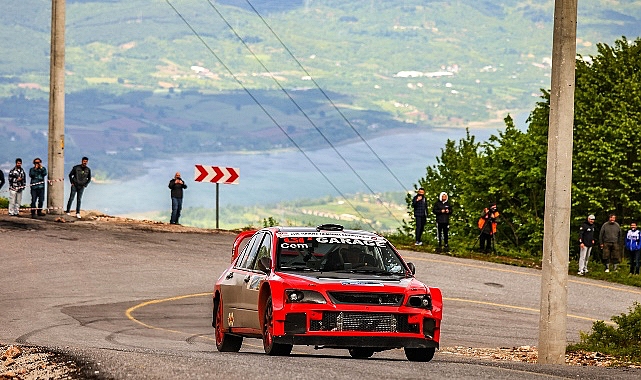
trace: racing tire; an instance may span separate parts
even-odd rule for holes
[[[404,350],[406,357],[409,361],[418,362],[428,362],[432,360],[434,356],[435,352],[435,347],[425,348],[409,348],[405,347]]]
[[[223,311],[222,296],[215,311],[215,339],[217,350],[220,352],[238,352],[242,345],[243,337],[238,336],[229,334],[224,330],[224,326],[223,322],[224,320]]]
[[[291,353],[293,346],[292,344],[283,344],[275,343],[273,339],[273,312],[272,297],[270,296],[267,300],[265,307],[263,322],[263,344],[265,353],[271,356],[286,356]]]
[[[366,359],[370,357],[374,354],[374,350],[369,348],[357,347],[359,348],[350,348],[349,351],[350,356],[355,359]]]

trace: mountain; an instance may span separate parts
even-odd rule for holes
[[[460,126],[499,120],[507,113],[530,112],[542,88],[549,88],[554,1],[535,0],[467,1],[396,0],[253,0],[68,0],[66,6],[66,157],[71,160],[88,153],[110,163],[96,169],[107,176],[118,176],[135,170],[129,162],[189,152],[290,148],[295,144],[309,150],[359,138],[355,131],[367,139],[400,129]],[[0,163],[12,161],[15,156],[44,156],[47,149],[48,95],[51,3],[43,7],[42,1],[3,2],[0,14],[1,50],[0,67]],[[610,43],[624,35],[632,40],[641,34],[641,1],[580,0],[576,50],[585,56],[596,52],[595,43]]]

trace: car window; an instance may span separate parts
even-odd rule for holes
[[[253,262],[253,258],[255,258],[257,252],[260,246],[260,243],[265,233],[257,232],[251,239],[242,252],[236,264],[236,267],[243,268],[249,268]]]
[[[258,263],[261,258],[266,257],[271,257],[271,252],[272,242],[271,235],[266,233],[265,236],[262,241],[260,248],[258,249],[258,253],[254,261],[253,268],[253,269],[258,270]]]
[[[369,237],[350,234],[336,235],[309,234],[302,236],[297,236],[293,233],[279,235],[277,258],[277,265],[279,269],[294,270],[315,270],[324,272],[339,271],[349,271],[356,270],[360,271],[383,272],[405,275],[405,267],[401,259],[388,242],[379,238],[373,239]]]

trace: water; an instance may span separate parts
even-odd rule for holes
[[[305,152],[328,179],[324,178],[300,151],[251,154],[234,153],[187,155],[144,163],[147,174],[128,181],[107,183],[91,183],[84,193],[82,208],[98,210],[111,215],[122,215],[170,209],[171,205],[168,184],[176,171],[181,173],[187,184],[183,207],[196,207],[215,208],[216,184],[194,182],[194,165],[199,164],[240,168],[239,185],[219,185],[219,206],[269,204],[303,198],[312,199],[329,195],[340,196],[339,191],[344,194],[379,192],[411,190],[416,182],[425,175],[427,166],[434,164],[448,138],[457,140],[465,136],[465,129],[436,130],[391,135],[370,140],[369,144],[402,184],[397,181],[362,141],[337,147],[338,152],[350,163],[358,177],[344,162],[332,148]],[[479,142],[496,133],[495,129],[471,130]]]

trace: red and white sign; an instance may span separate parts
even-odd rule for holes
[[[239,184],[239,168],[224,167],[203,165],[196,164],[195,167],[195,181],[200,182],[205,182],[229,184]]]

